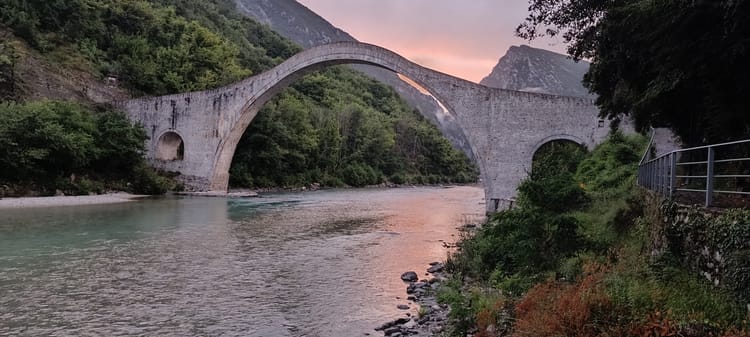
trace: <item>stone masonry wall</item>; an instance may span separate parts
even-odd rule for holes
[[[649,191],[649,207],[654,208],[658,217],[651,220],[651,257],[658,260],[666,254],[671,254],[680,259],[684,265],[717,287],[723,287],[735,293],[740,301],[747,304],[750,311],[750,210],[731,210],[707,209],[699,206],[681,205],[668,201],[663,201]]]

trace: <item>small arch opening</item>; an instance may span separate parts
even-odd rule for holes
[[[174,132],[170,131],[161,135],[158,142],[156,154],[156,158],[159,160],[172,161],[179,161],[184,160],[184,152],[185,154],[184,142],[181,136]]]
[[[555,175],[564,172],[575,173],[577,166],[585,157],[588,151],[585,146],[569,139],[553,139],[541,145],[533,154],[531,172],[532,175],[545,176]]]

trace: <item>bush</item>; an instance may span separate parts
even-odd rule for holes
[[[402,173],[396,173],[392,175],[391,174],[390,181],[395,184],[402,185],[407,183],[407,179],[405,175]]]
[[[133,173],[131,188],[131,192],[136,194],[155,195],[165,194],[173,186],[173,182],[169,179],[160,175],[152,168],[144,164],[143,164],[136,167]]]
[[[26,185],[32,182],[39,190],[52,192],[58,189],[67,194],[75,195],[104,192],[106,186],[123,186],[118,181],[132,179],[134,188],[138,193],[163,194],[171,184],[168,179],[158,176],[146,165],[143,157],[146,134],[142,128],[131,123],[124,114],[105,107],[99,107],[96,112],[76,103],[51,101],[18,104],[11,103],[0,105],[0,157],[4,158],[0,163],[0,178],[4,183]]]
[[[342,173],[344,182],[350,186],[359,187],[363,187],[363,186],[380,184],[382,180],[381,174],[377,172],[371,167],[367,165],[358,163],[354,163],[347,166]]]

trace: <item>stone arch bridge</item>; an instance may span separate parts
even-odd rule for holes
[[[303,75],[330,65],[343,64],[368,64],[388,69],[409,78],[427,90],[448,110],[465,134],[479,168],[488,211],[494,211],[514,196],[518,185],[530,169],[533,155],[540,146],[548,142],[561,139],[573,141],[590,148],[603,140],[609,131],[608,124],[598,118],[598,111],[592,100],[490,88],[417,65],[395,53],[378,46],[354,42],[341,42],[312,48],[299,53],[271,70],[218,89],[157,97],[138,98],[120,103],[132,121],[140,122],[149,132],[147,159],[157,168],[181,173],[180,178],[188,189],[199,191],[227,191],[229,170],[235,149],[242,135],[264,104]]]

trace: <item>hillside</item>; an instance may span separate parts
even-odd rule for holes
[[[575,62],[565,55],[523,45],[510,47],[506,54],[502,57],[489,75],[483,79],[480,83],[487,86],[504,89],[552,94],[579,97],[593,97],[582,84],[584,74],[588,71],[589,63],[584,61]]]
[[[232,0],[137,0],[128,2],[75,0],[51,3],[12,2],[0,4],[0,26],[12,34],[0,49],[0,88],[11,93],[2,99],[28,103],[43,98],[80,101],[93,108],[85,113],[96,114],[96,102],[110,102],[124,96],[157,95],[215,88],[269,69],[299,51],[300,47],[259,23],[239,14]],[[476,170],[464,155],[453,149],[437,130],[398,97],[393,90],[346,68],[331,68],[305,77],[266,106],[245,134],[231,170],[233,183],[249,187],[291,187],[318,183],[331,186],[379,184],[388,180],[398,183],[466,182],[476,180]],[[53,191],[62,178],[82,174],[93,177],[97,167],[76,166],[70,170],[49,170],[45,190]],[[53,103],[48,123],[66,123],[67,116],[54,116],[69,110],[81,113],[79,108]],[[10,115],[21,112],[33,114],[35,109],[44,109],[44,105],[24,104],[7,111]],[[13,136],[0,135],[11,140],[0,151],[14,151]],[[5,175],[2,182],[14,184],[17,177]]]
[[[115,85],[108,85],[104,79],[94,75],[91,63],[79,58],[66,58],[64,54],[44,55],[30,46],[23,40],[15,37],[9,29],[0,27],[0,55],[4,54],[13,60],[13,76],[15,80],[6,88],[0,90],[0,100],[6,96],[21,98],[25,100],[58,99],[70,100],[85,104],[96,103],[104,103],[129,97],[128,91]]]

